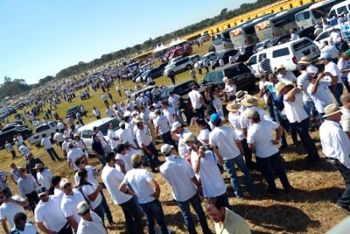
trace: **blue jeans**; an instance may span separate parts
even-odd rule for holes
[[[149,234],[155,234],[154,225],[154,220],[156,220],[161,229],[162,234],[168,234],[168,230],[164,219],[164,213],[161,205],[158,199],[155,199],[154,201],[142,204],[139,205],[146,216]]]
[[[245,181],[247,186],[248,190],[251,194],[255,194],[255,191],[252,178],[248,169],[243,159],[242,155],[240,155],[232,159],[226,160],[225,159],[224,167],[225,169],[228,173],[230,177],[234,192],[236,196],[241,197],[243,196],[243,192],[239,181],[237,177],[235,166],[236,165],[244,174]]]
[[[285,190],[288,191],[291,189],[291,185],[290,185],[285,171],[284,164],[283,160],[279,152],[275,154],[266,158],[262,158],[256,157],[257,163],[260,170],[262,174],[265,178],[268,184],[268,190],[269,192],[276,193],[276,185],[274,180],[274,176],[273,172],[276,172]]]
[[[196,234],[195,224],[193,222],[189,205],[191,204],[193,208],[197,214],[203,233],[208,234],[212,233],[208,227],[206,217],[201,206],[200,199],[197,193],[196,193],[193,197],[186,201],[181,202],[177,200],[177,203],[181,210],[184,221],[189,233],[192,234]]]

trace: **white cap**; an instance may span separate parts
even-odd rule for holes
[[[306,69],[307,73],[317,74],[319,70],[316,66],[312,65],[308,65]]]
[[[174,122],[171,127],[171,131],[176,131],[179,127],[183,127],[182,126],[180,122]]]
[[[171,152],[171,151],[174,147],[173,146],[168,144],[165,144],[161,146],[161,150],[160,148],[162,154],[167,154]]]
[[[124,116],[123,114],[124,119],[126,117],[130,117],[131,116],[131,112],[129,111],[125,111]]]

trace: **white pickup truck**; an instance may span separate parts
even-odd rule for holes
[[[28,138],[28,141],[29,143],[38,147],[40,146],[42,138],[42,135],[45,134],[48,136],[52,137],[52,136],[56,131],[57,122],[55,121],[51,121],[43,123],[36,127],[35,132],[35,134]]]

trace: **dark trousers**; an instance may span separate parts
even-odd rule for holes
[[[350,205],[350,170],[340,163],[338,163],[333,166],[338,170],[339,170],[344,179],[345,185],[345,189],[343,193],[339,199],[338,199],[337,203],[342,206],[348,208]]]
[[[243,150],[244,157],[246,165],[247,165],[248,169],[252,169],[253,168],[252,153],[247,143],[247,140],[246,139],[242,139],[241,142]]]
[[[104,218],[105,216],[105,212],[103,204],[102,203],[104,202],[101,202],[93,211],[100,217],[102,221],[104,226],[105,226]]]
[[[176,150],[176,145],[171,136],[170,131],[168,132],[161,135],[161,136],[164,143],[165,144],[173,145]]]
[[[103,192],[101,192],[102,200],[102,205],[104,209],[105,213],[106,216],[109,223],[112,223],[113,222],[113,218],[108,204],[105,197]]]
[[[301,140],[303,145],[306,149],[308,154],[308,162],[314,161],[314,160],[319,158],[315,144],[309,134],[309,124],[310,122],[308,117],[301,122],[299,124],[298,122],[292,123],[290,123],[291,127],[294,127],[298,134]]]
[[[66,224],[62,229],[57,232],[57,234],[73,234],[73,232],[71,227],[67,222]]]
[[[54,148],[49,148],[51,149],[46,149],[49,155],[53,161],[56,161],[56,159],[59,160],[61,160],[59,156],[57,154]]]
[[[181,202],[177,201],[178,206],[180,207],[181,211],[184,221],[189,233],[191,234],[195,234],[197,233],[195,227],[195,225],[193,221],[190,209],[190,203],[197,214],[203,233],[207,234],[211,233],[210,228],[209,230],[206,218],[206,217],[201,206],[200,199],[197,193],[193,196],[193,197],[186,201]]]
[[[199,119],[205,119],[204,112],[204,107],[202,106],[201,108],[197,109],[195,109],[195,113]]]
[[[124,203],[118,205],[122,206],[121,207],[123,211],[125,218],[126,225],[128,233],[131,234],[139,234],[143,233],[142,226],[141,227],[142,220],[140,212],[139,214],[139,209],[136,203],[134,198],[131,198],[130,200]]]
[[[12,159],[15,159],[16,155],[16,153],[13,149],[13,151],[10,151],[12,155]]]
[[[159,165],[158,154],[158,152],[153,143],[149,143],[151,144],[145,147],[152,153],[149,153],[145,150],[143,150],[144,153],[146,157],[145,158],[147,162],[149,167],[153,170]]]
[[[25,194],[27,198],[28,202],[28,207],[34,214],[34,210],[39,201],[38,193],[35,191],[32,192],[28,194]]]
[[[258,166],[262,174],[266,180],[268,184],[268,191],[274,193],[276,193],[276,184],[275,184],[273,172],[275,172],[278,176],[285,190],[289,191],[291,187],[286,174],[283,159],[279,152],[275,154],[266,158],[264,158],[256,157]]]
[[[158,199],[155,199],[154,201],[142,204],[139,205],[146,216],[147,220],[149,234],[155,234],[154,225],[154,220],[156,220],[161,229],[162,234],[168,234],[168,230],[165,222],[163,209],[162,208],[161,204]]]
[[[343,83],[345,86],[348,92],[350,93],[350,87],[349,83],[347,79],[347,76],[345,76],[341,78],[343,82]]]

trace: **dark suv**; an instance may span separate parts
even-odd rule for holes
[[[230,79],[233,79],[236,86],[237,86],[237,90],[244,88],[250,88],[254,89],[255,85],[256,79],[251,70],[244,64],[240,62],[232,64],[231,64],[221,67],[209,72],[205,75],[202,85],[207,85],[214,84],[219,86],[223,88],[224,86],[223,78],[226,77]]]
[[[26,139],[31,135],[32,131],[32,130],[26,127],[20,126],[16,126],[13,128],[8,129],[5,131],[1,131],[0,134],[0,148],[4,148],[6,141],[9,141],[11,144],[13,141],[14,136],[18,134],[22,135],[23,138]]]

